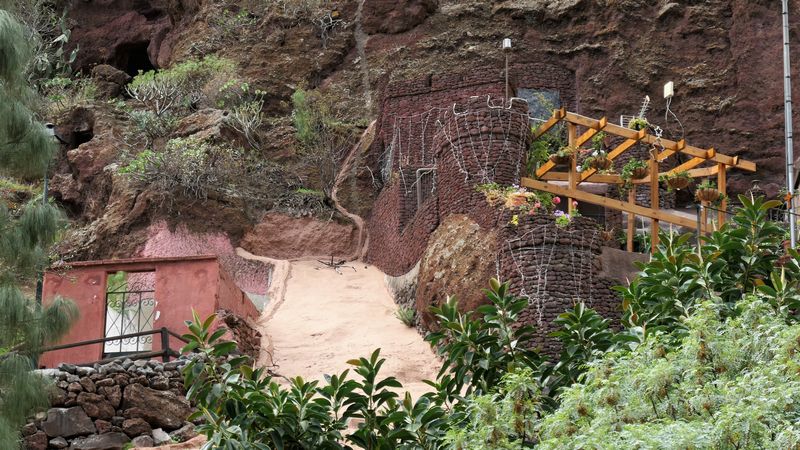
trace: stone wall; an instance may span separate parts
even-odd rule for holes
[[[194,425],[186,420],[193,410],[185,396],[181,369],[188,361],[185,356],[166,363],[151,360],[130,360],[86,367],[63,364],[55,369],[45,369],[36,371],[54,382],[50,397],[51,407],[46,413],[31,420],[23,429],[24,445],[27,450],[68,449],[74,450],[121,449],[130,442],[136,447],[147,447],[173,441],[183,442],[195,436]]]
[[[552,322],[557,316],[581,301],[606,318],[615,319],[620,316],[618,295],[610,289],[621,281],[607,276],[603,269],[601,256],[605,242],[602,231],[594,220],[582,217],[576,218],[565,228],[558,227],[548,215],[520,216],[519,226],[506,226],[502,228],[501,246],[499,258],[499,272],[501,280],[509,282],[513,293],[529,299],[529,306],[522,313],[520,322],[536,326],[538,330],[533,344],[546,353],[553,355],[559,351],[559,343],[548,335],[557,329]],[[510,213],[506,212],[502,215],[510,220]]]

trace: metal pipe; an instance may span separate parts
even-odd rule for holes
[[[786,178],[786,182],[789,194],[789,201],[788,208],[789,212],[790,244],[792,248],[796,247],[797,241],[796,218],[794,214],[794,174],[793,139],[791,79],[790,52],[789,42],[790,36],[789,30],[788,9],[788,0],[782,0],[783,45],[784,89],[785,136]]]

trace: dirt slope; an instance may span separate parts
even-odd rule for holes
[[[348,368],[347,360],[370,354],[375,348],[382,348],[381,355],[387,359],[382,371],[385,376],[395,375],[415,398],[429,389],[422,379],[434,379],[440,363],[428,345],[414,329],[406,327],[393,315],[396,307],[384,283],[384,275],[376,268],[355,263],[356,270],[344,268],[341,275],[316,261],[293,262],[283,302],[275,302],[275,309],[264,313],[270,318],[264,326],[271,339],[274,361],[280,374],[289,377],[299,375],[306,379],[323,379],[323,374],[338,373]]]

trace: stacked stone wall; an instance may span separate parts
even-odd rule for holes
[[[537,333],[533,344],[552,356],[559,351],[559,343],[548,335],[557,329],[552,322],[559,315],[579,302],[583,302],[606,318],[619,318],[619,304],[617,296],[611,289],[618,281],[602,276],[601,255],[604,242],[603,234],[596,221],[588,218],[575,218],[566,228],[557,227],[550,215],[520,216],[519,226],[504,226],[500,244],[499,265],[500,279],[509,282],[513,293],[529,298],[529,305],[522,313],[520,322],[537,326]],[[510,218],[511,212],[504,212],[502,215],[506,224]]]
[[[173,441],[185,441],[195,436],[194,425],[186,420],[193,411],[185,395],[181,370],[189,360],[182,358],[167,363],[151,360],[127,360],[89,367],[62,364],[56,369],[44,369],[36,371],[53,382],[50,397],[51,408],[44,414],[31,420],[23,429],[24,447],[29,450],[61,449],[66,448],[77,450],[122,448],[130,443],[135,446],[151,446]]]

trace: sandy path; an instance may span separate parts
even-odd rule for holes
[[[291,262],[291,274],[287,284],[283,301],[270,311],[264,311],[270,317],[266,324],[266,331],[269,335],[277,372],[288,377],[299,375],[306,379],[323,379],[324,374],[339,373],[350,366],[345,361],[362,356],[368,357],[374,349],[381,348],[381,356],[387,359],[381,371],[384,376],[394,375],[415,398],[431,389],[421,380],[434,379],[440,364],[428,345],[416,331],[403,325],[394,315],[396,307],[385,286],[383,274],[375,268],[358,262],[352,264],[358,270],[342,269],[342,275],[315,261]]]

